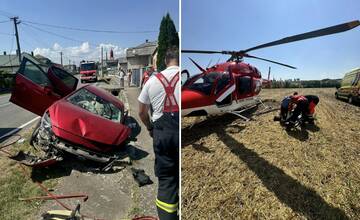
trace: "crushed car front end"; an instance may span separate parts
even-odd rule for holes
[[[124,151],[125,147],[128,143],[131,132],[130,128],[124,124],[126,116],[121,102],[112,98],[112,96],[104,93],[96,88],[83,88],[50,106],[48,110],[44,113],[38,126],[34,131],[33,137],[30,143],[35,147],[40,149],[50,155],[56,155],[61,158],[66,153],[72,154],[84,159],[102,163],[106,163],[112,160]],[[90,97],[96,104],[92,107],[90,102],[84,102],[85,97]],[[110,106],[108,112],[106,109]],[[100,108],[103,114],[100,114]],[[116,101],[120,103],[113,103]]]

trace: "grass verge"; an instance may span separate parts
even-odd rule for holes
[[[19,201],[19,198],[26,198],[36,196],[46,195],[45,194],[30,177],[32,169],[28,167],[24,167],[28,176],[25,176],[19,164],[9,159],[1,152],[2,157],[0,157],[0,166],[3,168],[0,176],[0,219],[5,220],[22,219],[26,220],[34,218],[35,214],[42,203],[41,201],[30,201],[32,202]],[[13,152],[20,150],[34,152],[33,148],[30,146],[29,141],[31,135],[31,131],[21,136],[26,140],[22,143],[16,143],[8,148],[8,151]],[[57,183],[56,179],[50,179],[52,178],[43,181],[43,185],[49,189],[54,187]]]

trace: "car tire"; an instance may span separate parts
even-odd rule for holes
[[[351,96],[349,96],[348,101],[349,104],[353,104],[353,97]]]

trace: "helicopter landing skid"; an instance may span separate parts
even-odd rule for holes
[[[250,118],[247,117],[241,114],[242,113],[258,106],[257,104],[255,105],[253,105],[240,110],[234,111],[228,111],[227,113],[233,114],[239,117],[245,121],[248,122],[246,121],[250,121]]]

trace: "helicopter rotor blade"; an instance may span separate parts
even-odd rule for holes
[[[198,53],[209,54],[213,54],[218,53],[223,54],[223,51],[215,51],[199,50],[181,50],[182,53]]]
[[[359,20],[356,20],[349,22],[329,27],[309,32],[292,36],[286,37],[279,40],[259,45],[242,51],[240,51],[245,53],[250,51],[259,49],[267,47],[275,46],[277,45],[284,44],[307,39],[312,38],[334,34],[350,30],[360,25],[360,21]]]
[[[270,60],[263,58],[258,57],[246,54],[244,54],[244,57],[257,59],[269,62],[280,65],[290,68],[294,69],[298,69],[296,67],[285,64],[271,60]]]
[[[188,57],[190,60],[201,72],[205,72],[205,68],[204,70],[199,64],[195,62],[192,58]]]

